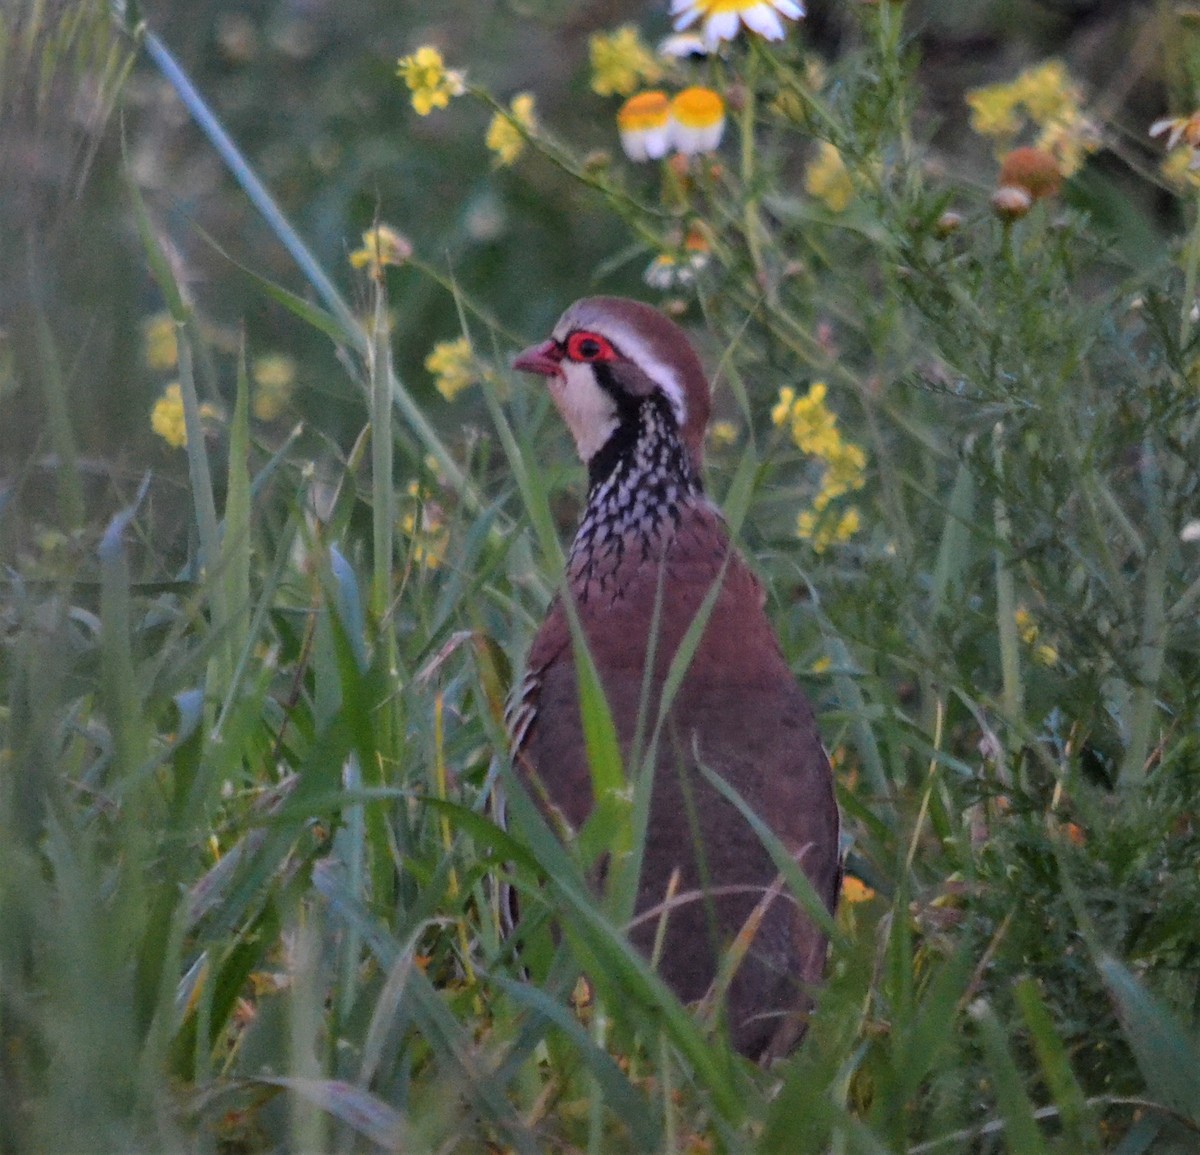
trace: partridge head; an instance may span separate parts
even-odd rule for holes
[[[588,471],[588,501],[569,555],[564,597],[572,598],[626,756],[658,718],[668,668],[696,615],[707,611],[701,639],[663,721],[653,761],[650,815],[631,937],[647,954],[661,933],[660,973],[685,1002],[706,995],[732,939],[754,927],[751,944],[727,991],[726,1015],[733,1042],[744,1053],[766,1059],[786,1051],[801,1035],[813,990],[823,975],[826,940],[779,882],[773,861],[743,814],[711,785],[701,767],[724,779],[782,840],[831,911],[839,885],[838,816],[831,775],[811,709],[789,670],[765,612],[761,586],[730,542],[721,514],[706,498],[700,473],[711,402],[706,373],[681,328],[648,304],[596,296],[572,304],[546,341],[519,354],[514,367],[543,377]],[[553,601],[531,647],[521,692],[509,716],[516,765],[563,826],[579,830],[593,804],[568,616],[560,596]]]

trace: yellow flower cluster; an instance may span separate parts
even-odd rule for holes
[[[283,353],[270,353],[255,358],[251,368],[251,376],[255,385],[252,408],[255,418],[265,422],[273,422],[283,414],[291,400],[297,369],[294,359]]]
[[[1013,81],[971,89],[966,95],[966,102],[971,111],[970,121],[973,131],[997,141],[1001,151],[1007,151],[1026,127],[1033,126],[1039,131],[1032,145],[1055,156],[1063,176],[1070,176],[1082,166],[1087,154],[1096,150],[1101,143],[1097,126],[1084,114],[1082,93],[1060,60],[1050,60],[1022,72]]]
[[[427,45],[418,48],[416,52],[397,61],[397,75],[403,79],[412,94],[412,104],[416,112],[422,116],[429,115],[433,109],[447,107],[451,97],[462,95],[465,91],[465,80],[462,72],[446,69],[442,56],[436,48]]]
[[[716,420],[710,424],[708,432],[709,439],[714,448],[725,448],[736,444],[738,437],[738,428],[733,422],[726,420]]]
[[[173,369],[178,362],[178,353],[176,333],[176,323],[169,313],[161,312],[146,319],[143,323],[143,338],[146,363],[150,369],[162,371]]]
[[[151,426],[153,431],[161,437],[173,448],[185,448],[188,442],[180,383],[176,382],[167,386],[162,395],[155,403],[151,412]],[[208,403],[201,403],[200,408],[200,416],[206,420],[215,420],[220,416],[216,407]]]
[[[822,552],[831,545],[849,540],[862,526],[858,509],[852,506],[839,512],[830,508],[834,501],[862,487],[865,481],[866,456],[861,447],[843,438],[835,414],[826,406],[827,385],[816,381],[804,396],[798,396],[793,388],[784,386],[770,415],[776,427],[787,428],[795,445],[803,452],[821,460],[825,467],[821,488],[814,499],[811,508],[800,513],[797,519],[797,535],[810,541],[817,552]]]
[[[807,167],[805,175],[805,188],[808,193],[821,201],[834,213],[841,213],[846,209],[853,198],[855,190],[848,171],[838,149],[831,142],[821,142],[817,157]]]
[[[509,114],[497,112],[493,117],[488,127],[485,142],[488,148],[496,154],[496,163],[500,166],[512,165],[525,149],[526,135],[534,133],[538,127],[534,107],[534,96],[529,93],[521,93],[514,97],[510,104]]]
[[[372,279],[378,280],[382,275],[382,268],[389,266],[402,266],[412,255],[413,249],[410,241],[390,225],[382,223],[363,232],[361,247],[351,252],[348,259],[353,268],[366,268]]]
[[[438,568],[444,559],[449,541],[449,535],[441,508],[421,488],[415,480],[407,486],[405,505],[399,520],[399,529],[409,539],[412,559],[415,564]]]
[[[1014,618],[1018,633],[1023,643],[1032,649],[1034,659],[1038,664],[1050,667],[1058,663],[1058,652],[1053,646],[1040,641],[1040,629],[1029,610],[1021,605],[1014,611]]]
[[[589,51],[592,73],[591,88],[600,96],[628,96],[644,84],[653,85],[663,76],[663,69],[654,55],[643,43],[634,25],[623,25],[611,34],[597,33],[589,38]]]
[[[425,359],[424,366],[435,378],[435,386],[440,394],[448,401],[453,401],[457,395],[474,383],[477,379],[470,346],[465,336],[451,341],[438,342]]]

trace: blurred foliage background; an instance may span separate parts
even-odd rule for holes
[[[542,158],[532,155],[516,169],[497,169],[482,142],[487,112],[469,106],[421,119],[394,77],[396,59],[420,43],[434,43],[500,98],[530,90],[557,135],[579,152],[618,151],[609,104],[589,91],[588,34],[634,19],[650,40],[670,30],[665,7],[618,3],[231,3],[200,0],[196,4],[147,3],[142,10],[325,267],[358,297],[345,258],[377,214],[419,241],[424,259],[441,267],[513,334],[539,334],[568,301],[589,291],[641,292],[642,253],[629,254],[630,237],[601,200]],[[8,479],[31,467],[44,446],[37,315],[50,324],[81,445],[95,468],[137,478],[147,461],[168,472],[171,460],[150,435],[146,414],[163,383],[135,344],[141,321],[162,309],[124,205],[123,162],[145,192],[157,222],[171,241],[179,276],[228,351],[244,327],[251,354],[287,349],[298,365],[298,411],[336,441],[354,435],[351,398],[327,341],[271,304],[230,260],[299,291],[297,272],[163,79],[144,58],[136,59],[114,116],[115,85],[90,72],[121,47],[101,5],[10,2],[0,178],[5,409],[0,446]],[[1146,162],[1145,127],[1165,108],[1168,92],[1188,85],[1183,56],[1161,38],[1162,3],[1115,0],[915,0],[904,7],[921,65],[914,126],[950,179],[985,186],[993,179],[989,144],[969,131],[963,93],[1047,56],[1062,56],[1136,159]],[[421,363],[434,342],[459,332],[450,294],[418,273],[401,271],[393,283],[397,369],[439,423],[458,427],[462,411],[441,406]],[[1135,179],[1123,158],[1107,152],[1088,167],[1089,206],[1109,209],[1114,243],[1138,262],[1153,262],[1178,211],[1172,198]],[[832,60],[855,40],[853,4],[817,1],[805,24],[805,37],[818,55]],[[46,56],[60,14],[79,8],[68,43]],[[229,394],[228,373],[209,388]]]
[[[1200,15],[1183,0],[815,0],[784,46],[734,48],[703,77],[722,88],[732,115],[757,107],[751,150],[731,125],[714,167],[629,166],[589,71],[588,38],[632,22],[651,45],[671,29],[665,3],[218,3],[8,0],[0,20],[0,927],[0,1151],[157,1147],[185,1150],[630,1150],[1168,1152],[1195,1150],[1198,1112],[1200,695],[1197,629],[1197,195]],[[580,507],[581,473],[541,391],[506,372],[511,350],[545,334],[567,302],[594,291],[654,299],[688,324],[719,381],[709,479],[766,579],[786,655],[817,700],[853,847],[828,987],[803,1050],[773,1073],[749,1069],[680,1010],[580,896],[584,867],[527,815],[509,840],[482,818],[506,685],[558,575],[557,544]],[[1100,136],[1057,194],[999,218],[995,143],[972,129],[967,94],[1060,60]],[[175,57],[351,308],[332,319],[139,36],[148,28]],[[542,136],[510,167],[488,150],[485,99],[418,117],[395,65],[425,44],[501,103],[532,92]],[[510,871],[533,910],[562,924],[570,950],[532,920],[521,943],[503,942],[489,876]],[[713,257],[697,280],[650,286],[645,272],[698,221]],[[351,259],[376,219],[400,231],[417,254],[375,280]],[[839,522],[823,537],[801,521],[835,458],[855,457]],[[574,988],[581,958],[590,962],[602,1014]],[[1147,131],[1162,116],[1179,117],[1171,150]],[[461,334],[466,317],[474,354],[430,353]],[[414,405],[393,410],[389,358]],[[181,448],[187,405],[204,436]]]

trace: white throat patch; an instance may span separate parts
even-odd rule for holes
[[[564,360],[561,365],[561,374],[549,379],[548,386],[553,401],[574,439],[579,456],[586,465],[608,440],[619,424],[615,400],[598,384],[592,365]]]

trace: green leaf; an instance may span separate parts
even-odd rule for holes
[[[1036,1119],[1033,1106],[1025,1090],[1020,1072],[1010,1051],[1004,1030],[989,1005],[980,1001],[973,1006],[972,1011],[987,1060],[996,1101],[1005,1124],[1004,1138],[1008,1150],[1014,1155],[1050,1155]]]
[[[1200,1125],[1200,1049],[1181,1021],[1150,995],[1121,962],[1107,953],[1101,953],[1096,964],[1116,1008],[1125,1035],[1133,1051],[1149,1093],[1165,1106]]]
[[[1065,1046],[1055,1029],[1049,1012],[1033,979],[1028,977],[1020,980],[1013,989],[1018,1007],[1030,1033],[1043,1075],[1059,1114],[1065,1135],[1070,1141],[1072,1150],[1097,1153],[1103,1148],[1097,1126],[1082,1089],[1071,1067]]]

